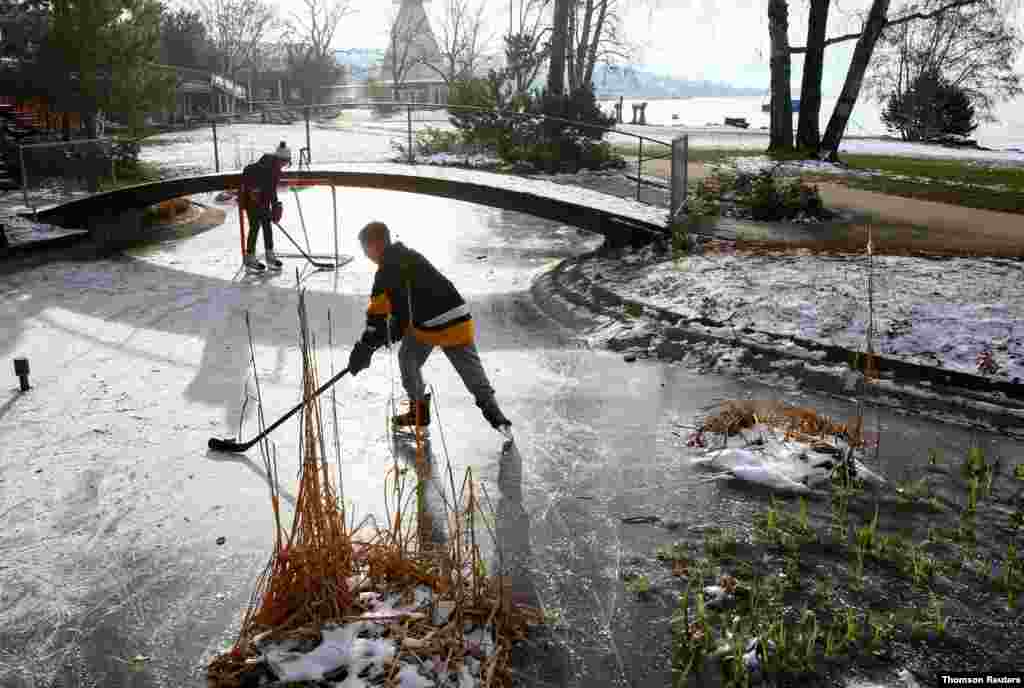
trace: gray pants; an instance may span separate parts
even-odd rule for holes
[[[454,347],[441,347],[446,356],[462,379],[467,389],[474,397],[479,408],[483,409],[494,404],[495,391],[491,386],[474,343],[466,346]],[[422,367],[435,346],[418,341],[410,332],[403,337],[398,354],[402,383],[408,397],[413,400],[423,400],[425,396],[425,385],[422,374]]]

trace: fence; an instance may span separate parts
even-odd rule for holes
[[[450,121],[451,114],[473,112],[515,119],[556,122],[607,134],[635,144],[629,156],[636,169],[636,184],[630,195],[641,201],[641,189],[652,182],[644,173],[653,166],[656,174],[666,180],[658,184],[670,190],[671,199],[661,201],[672,205],[673,216],[685,207],[688,145],[668,142],[639,134],[551,116],[446,104],[373,100],[314,106],[265,108],[257,115],[220,116],[210,120],[213,137],[213,171],[239,169],[269,150],[267,134],[253,132],[251,128],[235,130],[235,124],[262,121],[281,127],[281,137],[292,143],[299,168],[308,168],[312,165],[345,162],[381,162],[399,159],[413,163],[423,156],[421,136],[430,129],[446,132],[457,131]],[[452,154],[468,162],[486,153],[484,147],[458,144]],[[305,145],[295,146],[293,142],[297,126]],[[666,169],[662,161],[671,161]]]
[[[109,138],[100,138],[28,144],[18,146],[18,166],[20,170],[22,191],[25,204],[34,214],[39,207],[78,195],[99,192],[101,182],[108,174],[112,182],[116,184],[116,173],[114,161],[113,141]]]

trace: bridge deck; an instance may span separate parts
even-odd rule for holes
[[[382,189],[438,196],[530,214],[602,234],[617,243],[664,234],[667,223],[667,210],[587,189],[511,175],[447,167],[390,163],[340,163],[319,165],[314,170],[286,172],[284,181],[296,185],[322,183],[348,187]],[[82,227],[90,218],[107,217],[120,211],[143,208],[167,199],[194,194],[237,188],[241,172],[233,172],[170,179],[93,195],[44,210],[38,214],[41,221],[68,227]]]

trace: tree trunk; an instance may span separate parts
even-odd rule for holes
[[[792,106],[791,97],[791,59],[788,38],[788,0],[769,0],[769,26],[771,45],[770,67],[771,71],[771,121],[769,149],[775,151],[791,150],[793,146]]]
[[[800,108],[796,145],[798,149],[817,151],[820,144],[820,126],[821,88],[827,24],[830,0],[811,0],[805,59],[803,69]]]
[[[885,27],[890,0],[873,0],[867,22],[857,43],[843,88],[827,127],[819,153],[831,161],[838,160],[837,152],[859,94],[861,86],[875,46]]]
[[[607,13],[608,5],[608,0],[602,0],[601,6],[587,55],[586,71],[584,76],[583,83],[587,85],[591,85],[593,80],[593,74],[597,59],[597,52]]]
[[[565,74],[568,22],[571,0],[555,0],[553,26],[551,42],[551,51],[547,84],[547,92],[551,95],[563,95],[565,90]]]

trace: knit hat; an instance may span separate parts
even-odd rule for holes
[[[290,164],[292,159],[291,150],[287,146],[285,142],[281,141],[279,145],[272,154],[276,157],[285,161]]]

